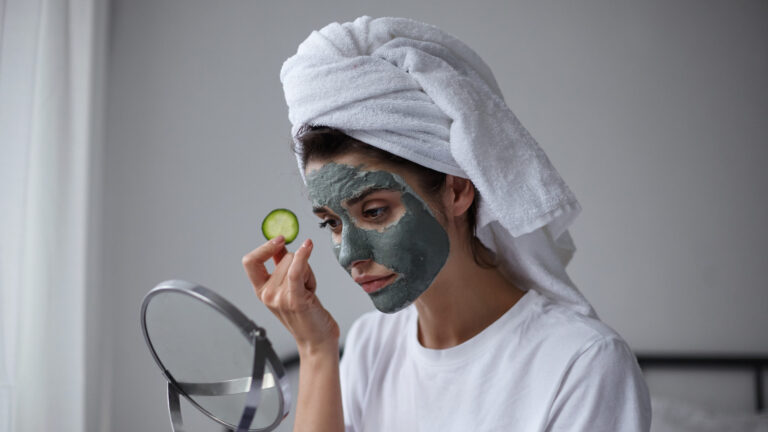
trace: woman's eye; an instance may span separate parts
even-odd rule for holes
[[[319,223],[319,227],[321,228],[325,228],[329,225],[331,229],[335,229],[339,224],[339,222],[335,219],[327,219]]]
[[[363,215],[370,218],[377,218],[383,215],[387,209],[387,207],[378,207],[376,208],[369,209],[363,211]]]

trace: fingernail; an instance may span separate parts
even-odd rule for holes
[[[302,247],[308,248],[309,247],[312,245],[311,239],[307,238],[303,243]]]
[[[285,239],[283,235],[279,235],[279,236],[271,240],[271,243],[276,245],[282,243]]]

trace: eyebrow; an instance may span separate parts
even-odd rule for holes
[[[382,191],[397,191],[397,189],[385,187],[372,187],[365,190],[359,194],[345,201],[346,205],[351,206],[356,204],[363,200],[372,193]],[[319,207],[313,207],[312,211],[316,214],[324,214],[328,212],[323,205]]]
[[[383,187],[372,187],[365,190],[359,194],[345,201],[348,206],[354,205],[365,199],[366,197],[375,192],[384,191],[397,191],[393,188]]]

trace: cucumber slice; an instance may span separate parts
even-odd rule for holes
[[[285,236],[285,243],[289,244],[297,237],[299,229],[298,219],[294,213],[288,209],[280,208],[272,211],[264,218],[262,225],[262,231],[265,237],[270,240],[280,235]]]

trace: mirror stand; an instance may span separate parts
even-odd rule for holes
[[[168,409],[173,432],[184,432],[180,401],[182,396],[205,415],[223,427],[224,432],[245,432],[249,431],[268,432],[274,430],[287,417],[291,402],[290,387],[283,364],[273,349],[264,329],[258,326],[233,305],[218,294],[200,285],[180,280],[169,280],[159,284],[145,296],[141,310],[141,326],[147,344],[153,357],[167,382]],[[250,376],[220,381],[202,382],[194,380],[187,382],[176,379],[169,369],[179,370],[164,365],[157,352],[151,335],[157,336],[156,330],[176,329],[164,319],[170,316],[174,318],[173,323],[177,324],[183,341],[184,330],[194,329],[200,318],[199,312],[188,316],[194,319],[184,321],[185,314],[177,311],[193,310],[186,306],[182,309],[175,309],[168,305],[185,304],[177,299],[190,297],[217,311],[219,316],[233,324],[240,335],[233,340],[244,336],[247,341],[246,350],[232,354],[243,360],[241,371],[233,376],[248,374],[250,368]],[[224,396],[245,394],[245,400],[237,397],[235,406],[228,402],[231,409],[241,413],[238,421],[236,416],[228,418],[219,412],[213,412],[200,400],[213,396]],[[267,416],[260,412],[271,423],[251,428],[263,395],[270,400],[277,399],[277,410],[273,417],[271,409],[267,410]],[[161,347],[173,347],[172,352],[181,352],[178,346],[168,342],[176,339],[163,338],[164,332],[159,332]],[[149,305],[153,298],[161,298],[160,303],[154,302],[151,324],[152,331],[147,327]],[[253,353],[252,362],[248,364],[248,350]],[[265,393],[261,390],[272,388],[276,390]],[[182,373],[188,380],[190,375]],[[164,358],[169,356],[167,349]]]
[[[266,360],[270,353],[271,347],[263,329],[259,328],[251,334],[254,351],[253,368],[251,377],[237,379],[211,383],[184,383],[176,382],[168,375],[167,391],[169,415],[173,432],[184,432],[180,403],[179,390],[190,396],[198,395],[203,396],[219,396],[243,393],[247,392],[245,406],[237,430],[231,429],[226,426],[223,427],[223,432],[237,432],[248,431],[255,416],[260,401],[261,391],[263,386],[271,387],[276,385],[274,378],[271,374],[265,371]],[[284,413],[284,405],[281,398],[279,411]]]

